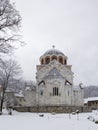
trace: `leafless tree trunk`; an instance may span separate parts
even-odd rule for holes
[[[4,99],[5,93],[7,88],[10,84],[11,81],[11,85],[14,80],[19,80],[22,73],[21,67],[18,65],[16,61],[12,60],[7,60],[9,61],[1,61],[0,64],[0,82],[3,88],[1,99],[0,111],[2,112],[2,110]]]

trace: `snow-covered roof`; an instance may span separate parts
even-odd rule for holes
[[[98,97],[89,97],[84,99],[84,103],[87,103],[89,101],[94,101],[98,100]]]
[[[6,93],[12,92],[10,89],[8,89],[7,88]]]
[[[12,89],[8,88],[7,90],[6,88],[6,93],[14,93],[16,92]]]
[[[24,89],[26,90],[31,90],[31,88],[29,86]]]
[[[23,93],[21,91],[18,93],[13,94],[17,97],[24,97]]]

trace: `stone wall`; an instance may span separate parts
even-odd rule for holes
[[[91,112],[91,108],[86,106],[83,107],[79,106],[75,107],[77,106],[39,106],[41,107],[37,106],[33,106],[35,107],[14,107],[14,109],[20,112],[40,112],[53,113],[51,112],[60,113],[67,113],[76,112],[74,111],[79,110],[79,112]]]
[[[27,90],[25,91],[24,92],[24,101],[26,102],[22,103],[22,106],[35,106],[36,104],[36,91],[31,90]]]
[[[83,97],[84,93],[84,89],[80,89],[78,85],[77,88],[78,89],[73,89],[73,96],[72,100],[73,98],[72,102],[73,104],[71,105],[76,106],[83,106],[84,104],[84,98]]]
[[[60,64],[58,61],[54,60],[40,69],[37,70],[36,77],[37,83],[38,85],[36,91],[37,89],[36,98],[36,104],[40,106],[61,106],[63,104],[65,106],[83,106],[83,95],[82,90],[81,90],[77,87],[78,88],[74,91],[73,79],[73,72],[64,65]],[[57,89],[59,89],[58,90],[58,94],[52,94],[55,93],[57,93]],[[54,93],[54,89],[55,89],[55,91]],[[74,92],[73,94],[73,90]]]
[[[53,105],[51,106],[55,105],[54,106],[63,104],[66,105],[71,105],[72,92],[70,91],[72,91],[71,86],[66,85],[65,87],[64,82],[66,80],[58,79],[54,79],[52,80],[51,78],[51,81],[46,80],[45,83],[44,89],[42,89],[42,87],[40,84],[39,88],[39,92],[37,93],[38,95],[36,96],[38,96],[37,100],[38,98],[37,102],[39,103],[36,103],[40,105],[39,106],[45,105],[49,106]],[[53,87],[55,87],[59,88],[58,91],[58,95],[54,96],[53,93]],[[43,95],[40,95],[41,90],[43,90],[43,91]]]

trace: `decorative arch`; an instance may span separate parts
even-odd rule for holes
[[[57,56],[53,55],[51,58],[51,60],[55,60],[53,59],[57,60]]]
[[[44,64],[44,59],[42,57],[41,62],[41,64]]]
[[[65,80],[65,85],[67,85],[67,84],[72,86],[72,82],[71,84],[68,80]]]
[[[67,60],[65,58],[64,62],[65,66],[67,64]]]
[[[45,84],[45,81],[43,80],[40,82],[39,82],[38,86],[42,84],[46,85]]]
[[[59,56],[59,61],[62,65],[63,63],[63,57],[61,56]]]
[[[48,55],[45,59],[45,63],[48,64],[50,61],[50,57]]]

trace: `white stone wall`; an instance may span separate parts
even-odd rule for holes
[[[79,88],[75,89],[73,86],[73,73],[70,68],[70,66],[68,69],[68,65],[62,65],[62,64],[55,60],[54,60],[48,64],[41,67],[39,64],[39,67],[37,67],[41,69],[37,69],[36,78],[37,84],[36,91],[28,90],[24,91],[24,101],[22,105],[25,106],[59,106],[83,106],[83,90]],[[58,90],[58,95],[53,96],[53,88],[56,87],[57,87],[59,91]],[[65,82],[68,81],[67,83]]]
[[[24,93],[24,103],[23,101],[22,106],[35,106],[36,104],[36,91],[29,90],[25,90]]]
[[[37,94],[37,101],[39,105],[49,105],[47,106],[52,105],[72,105],[72,86],[70,85],[65,85],[65,80],[68,80],[72,85],[73,83],[73,74],[70,69],[68,71],[68,68],[64,65],[60,64],[59,62],[54,60],[50,64],[46,65],[39,70],[37,72],[37,81],[39,84],[42,80],[43,82],[44,80],[45,84],[44,86],[39,85],[38,87]],[[59,74],[60,72],[60,76],[59,78],[55,76],[53,78],[49,77],[49,78],[47,77],[49,73],[53,68],[56,68],[58,72]],[[53,87],[58,87],[59,91],[59,92],[58,96],[53,96]],[[41,91],[43,91],[43,95],[41,95]]]
[[[38,70],[36,74],[37,82],[40,82],[49,72],[49,70],[50,72],[52,68],[56,67],[58,70],[59,72],[60,70],[60,72],[65,79],[66,79],[73,84],[73,72],[69,69],[66,67],[66,65],[63,65],[58,62],[59,61],[54,60],[51,62],[47,65],[46,65],[39,70]],[[69,65],[67,65],[67,66],[68,66]]]
[[[73,105],[76,106],[83,106],[84,104],[83,98],[84,90],[79,88],[77,85],[77,89],[74,89],[73,92]]]
[[[44,82],[46,83],[43,90],[40,85],[39,87],[38,100],[38,104],[41,105],[49,105],[47,106],[52,105],[71,105],[72,103],[72,87],[68,85],[65,86],[64,84],[64,80],[56,79],[57,80],[52,79],[54,80]],[[59,92],[58,96],[53,96],[53,87],[57,87],[59,88]],[[41,95],[41,91],[43,91],[43,95]]]

